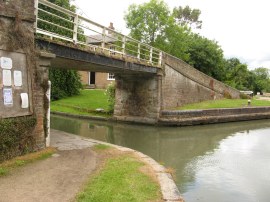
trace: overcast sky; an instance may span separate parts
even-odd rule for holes
[[[242,63],[247,63],[250,69],[253,69],[259,67],[266,67],[270,69],[270,30],[269,26],[270,16],[270,2],[267,0],[164,0],[169,6],[172,9],[177,6],[184,6],[188,5],[192,8],[200,9],[202,13],[200,18],[203,22],[203,26],[200,33],[207,38],[216,40],[222,48],[226,58],[235,57],[239,58]],[[81,10],[77,10],[82,14],[82,12],[92,20],[106,26],[111,22],[113,22],[116,29],[126,34],[128,33],[123,19],[124,14],[127,10],[129,5],[133,3],[139,4],[144,2],[148,2],[148,0],[98,0],[94,1],[84,0],[72,0]]]

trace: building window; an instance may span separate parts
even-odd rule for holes
[[[108,79],[106,80],[115,80],[115,77],[113,73],[108,73]]]
[[[112,55],[115,55],[115,46],[110,46],[109,49],[113,51],[110,51],[111,56]]]

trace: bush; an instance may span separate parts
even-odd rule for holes
[[[109,105],[108,110],[110,113],[113,113],[114,109],[115,101],[115,82],[113,82],[109,84],[106,89],[105,93],[108,97],[108,101]]]
[[[243,93],[240,93],[240,98],[243,99],[251,99],[251,97],[250,96]]]
[[[4,119],[0,119],[0,163],[5,160],[9,159],[13,157],[27,153],[33,151],[35,148],[35,143],[34,139],[32,135],[32,132],[36,124],[36,118],[32,116],[27,116],[23,117],[11,118]]]
[[[57,100],[66,97],[68,97],[80,94],[80,89],[82,89],[82,85],[81,83],[80,76],[77,71],[73,70],[54,69],[50,69],[49,74],[49,78],[52,84],[51,91],[51,99],[53,100]]]
[[[226,91],[225,90],[223,94],[224,98],[228,99],[232,99],[232,97],[230,93]]]

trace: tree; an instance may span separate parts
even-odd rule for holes
[[[49,72],[49,78],[52,83],[52,89],[51,94],[52,100],[60,99],[64,97],[75,95],[79,94],[82,86],[78,72],[74,70],[69,70],[57,69],[57,67],[52,67]],[[45,22],[40,21],[38,26],[43,29],[56,33],[70,37],[74,36],[72,32],[50,24]],[[61,19],[54,16],[49,15],[45,12],[40,12],[41,18],[54,23],[68,28],[72,30],[74,25],[71,23]],[[50,2],[58,5],[64,8],[75,12],[75,7],[70,5],[69,0],[49,0]],[[54,10],[48,7],[44,6],[41,8],[46,11],[49,11],[61,16],[61,17],[71,21],[70,16]],[[80,40],[85,40],[84,36],[79,34]],[[81,29],[78,33],[82,33]]]
[[[263,91],[267,91],[269,90],[270,80],[269,70],[267,68],[259,67],[261,68],[257,68],[251,72],[253,73],[255,78],[254,81],[253,86],[253,90],[256,94],[258,92],[262,93]]]
[[[173,15],[179,25],[184,26],[186,25],[190,27],[191,28],[201,29],[202,25],[202,21],[200,20],[199,19],[201,12],[199,9],[192,9],[188,6],[184,7],[180,6],[177,8],[176,6],[173,10]]]
[[[130,29],[130,35],[134,38],[148,44],[154,45],[157,40],[161,41],[165,39],[165,30],[168,25],[168,21],[170,17],[170,12],[168,7],[166,3],[162,0],[150,0],[150,2],[139,5],[133,4],[129,6],[128,11],[124,18],[126,22],[126,26]]]
[[[189,47],[188,53],[190,54],[189,60],[185,62],[187,62],[191,65],[192,65],[197,69],[205,73],[206,74],[215,78],[218,80],[223,81],[225,76],[224,67],[223,51],[216,41],[210,40],[197,34],[193,34],[191,40]]]

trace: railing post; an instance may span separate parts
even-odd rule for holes
[[[76,44],[78,40],[78,28],[79,18],[77,14],[74,18],[74,22],[72,23],[74,23],[73,36],[73,42]]]
[[[140,43],[138,43],[138,48],[137,57],[140,61]]]
[[[105,48],[105,43],[106,43],[105,41],[106,37],[105,39],[106,35],[106,29],[107,28],[103,27],[102,36],[102,48]]]
[[[149,62],[152,63],[153,49],[151,46],[150,51],[150,55]]]
[[[35,29],[35,33],[37,29],[38,19],[38,4],[39,4],[38,0],[35,0],[34,4],[35,10],[34,12],[36,20],[35,18],[35,22],[34,27]]]
[[[126,36],[124,36],[122,40],[122,52],[124,56],[125,54],[126,40]]]
[[[162,51],[160,51],[159,54],[159,58],[158,65],[161,66],[162,64],[162,60],[163,54],[162,56]]]

